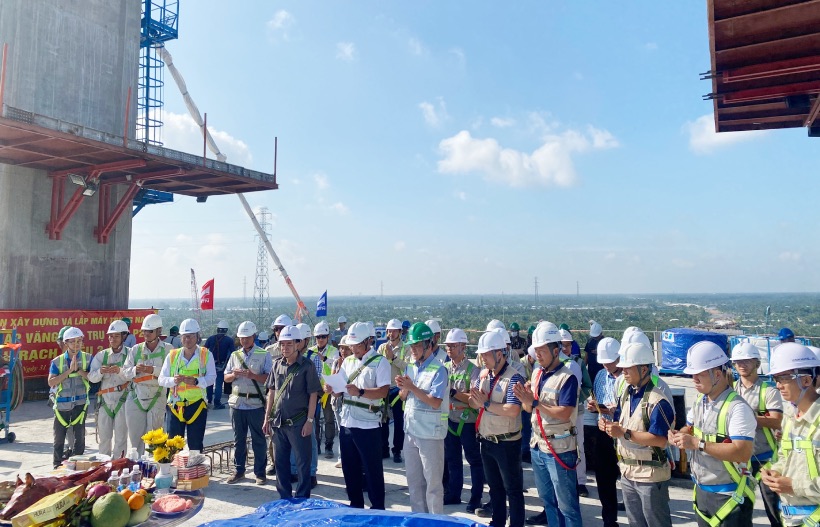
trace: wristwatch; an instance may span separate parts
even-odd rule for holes
[[[314,422],[314,418],[313,417],[309,417],[308,419],[307,417],[307,422],[312,423]]]
[[[363,388],[359,388],[359,397],[363,397],[365,393],[365,389]]]
[[[483,404],[483,407],[485,411],[489,410],[489,409],[491,402],[492,401],[488,400]]]
[[[630,441],[632,436],[632,431],[628,429],[627,428],[624,432],[624,439],[628,441]]]
[[[700,440],[698,444],[698,450],[702,452],[705,452],[705,442],[704,440]]]

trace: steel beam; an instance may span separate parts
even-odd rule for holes
[[[110,200],[110,190],[112,186],[107,184],[101,186],[100,203],[105,202],[105,204],[100,206],[98,216],[98,224],[94,232],[97,237],[98,243],[106,244],[110,235],[126,208],[130,207],[134,198],[142,187],[134,182],[127,189],[125,193],[109,215],[108,211],[108,207]]]
[[[78,186],[74,193],[64,207],[62,201],[65,181],[64,177],[54,177],[52,183],[52,193],[51,218],[46,227],[46,231],[52,240],[60,240],[62,231],[81,204],[84,197],[83,192],[86,188]],[[59,188],[54,188],[59,185]]]

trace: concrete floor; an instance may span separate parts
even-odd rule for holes
[[[46,473],[51,469],[52,431],[53,413],[45,402],[26,402],[12,414],[12,429],[18,437],[14,444],[0,444],[0,480],[11,480],[17,475],[29,471],[36,475]],[[260,504],[278,499],[272,479],[264,486],[258,487],[249,479],[244,483],[233,485],[224,484],[229,474],[215,471],[210,485],[206,490],[205,505],[199,514],[185,523],[184,527],[194,527],[211,521],[236,517],[253,512]],[[341,469],[334,468],[335,460],[329,461],[320,456],[318,473],[319,485],[313,492],[312,497],[328,499],[346,503],[347,499]],[[389,509],[396,511],[409,511],[409,499],[403,465],[385,459],[386,502]],[[696,525],[692,504],[691,482],[674,478],[670,490],[671,507],[674,525]],[[209,422],[205,444],[231,440],[232,434],[228,410],[209,412]],[[593,473],[588,476],[589,497],[580,499],[584,525],[601,525],[599,504]],[[524,464],[524,477],[527,517],[540,512],[542,505],[536,494],[533,474],[529,464]],[[665,377],[670,386],[686,388],[687,406],[690,406],[696,395],[688,379]],[[446,513],[482,522],[489,522],[464,512],[465,505],[445,506]],[[755,507],[754,525],[769,525],[759,498]],[[88,422],[87,453],[96,452],[97,444],[94,437],[93,422]],[[469,471],[465,462],[465,490],[463,498],[468,498]],[[627,525],[626,515],[622,512],[618,523]],[[484,498],[489,499],[485,488]]]

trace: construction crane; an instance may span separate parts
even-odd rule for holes
[[[196,279],[195,272],[193,268],[191,268],[191,291],[192,309],[192,313],[195,317],[198,322],[201,322],[201,309],[199,297],[199,292]]]

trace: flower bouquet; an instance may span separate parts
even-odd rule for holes
[[[162,464],[171,463],[175,454],[184,449],[185,445],[185,439],[179,435],[169,438],[168,434],[162,429],[157,429],[148,432],[140,438],[146,443],[146,450],[151,454],[155,462]]]

